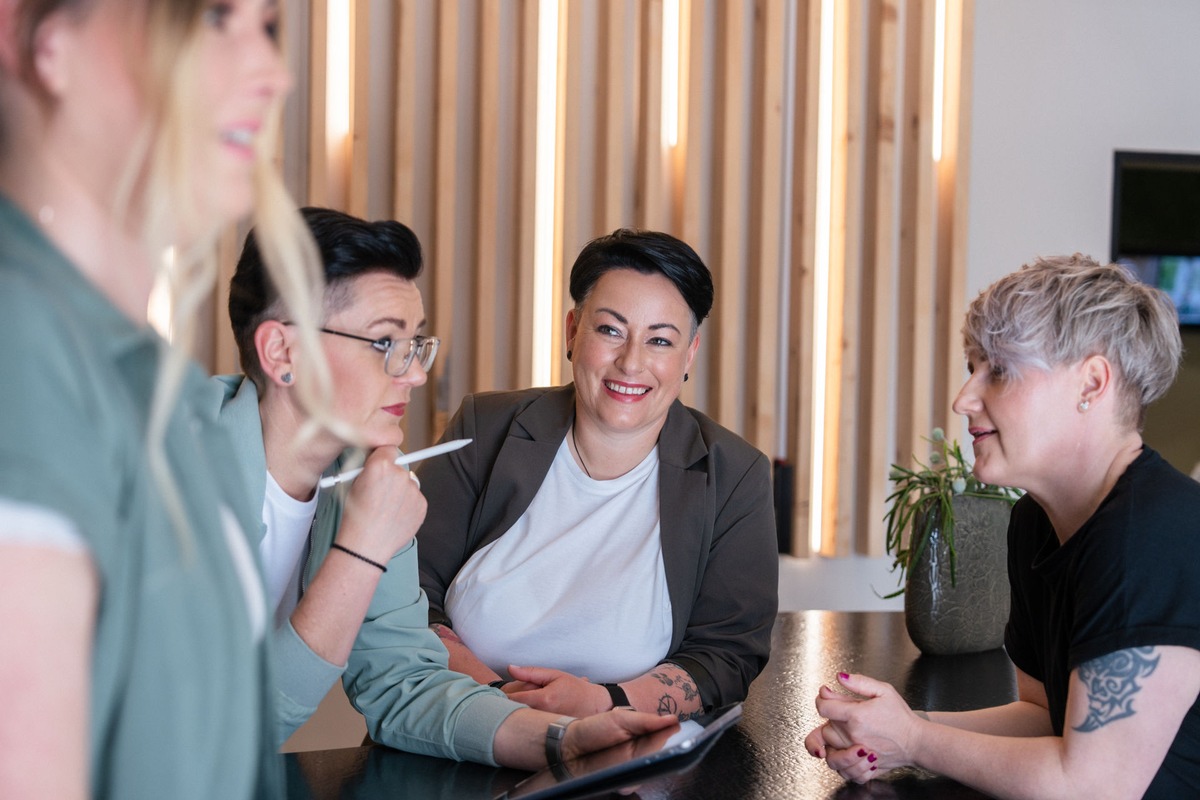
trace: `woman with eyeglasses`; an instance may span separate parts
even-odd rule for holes
[[[426,501],[410,471],[394,464],[403,435],[400,424],[415,389],[425,383],[440,341],[424,334],[426,320],[420,291],[414,282],[423,267],[420,246],[412,231],[397,221],[368,222],[330,209],[302,209],[324,262],[326,289],[320,327],[322,351],[333,378],[332,412],[339,429],[315,431],[296,389],[311,379],[310,361],[263,270],[253,231],[248,237],[231,284],[229,312],[245,375],[219,378],[226,390],[219,421],[234,435],[244,482],[262,505],[260,550],[275,627],[277,700],[280,742],[308,718],[342,672],[350,699],[369,712],[367,720],[375,741],[416,752],[531,769],[546,766],[545,738],[556,716],[533,711],[447,667],[445,651],[427,625],[427,604],[418,584],[415,535],[426,515]],[[562,744],[564,755],[591,751],[670,723],[653,716],[624,713],[573,724]],[[342,454],[352,444],[366,449],[362,473],[351,481],[321,489],[322,476],[338,475],[362,459]],[[381,673],[363,674],[363,663],[377,664],[387,662]],[[364,617],[373,620],[364,637],[359,636]]]
[[[439,340],[422,335],[426,318],[415,280],[422,266],[419,244],[410,229],[394,221],[367,222],[333,210],[308,208],[301,211],[314,237],[325,269],[326,287],[319,341],[333,381],[332,412],[344,429],[314,431],[304,399],[297,390],[313,378],[289,316],[266,273],[254,230],[248,236],[230,286],[229,313],[245,376],[219,377],[226,391],[219,421],[231,431],[252,497],[261,504],[263,521],[258,544],[275,632],[281,742],[311,715],[343,668],[383,569],[410,541],[425,516],[426,502],[408,471],[393,464],[404,435],[400,424],[414,389],[425,383]],[[345,470],[341,455],[351,443],[366,447],[364,472],[345,489],[317,491],[321,475]]]

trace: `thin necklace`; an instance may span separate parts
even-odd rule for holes
[[[576,440],[575,431],[575,426],[572,424],[571,432],[571,436],[575,451],[579,459],[580,463],[588,477],[593,479],[591,475],[590,471],[587,467]]]

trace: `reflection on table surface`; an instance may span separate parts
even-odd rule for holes
[[[894,684],[914,707],[937,710],[965,710],[1007,703],[1016,697],[1015,676],[1003,650],[960,656],[923,656],[908,639],[900,612],[806,612],[780,614],[775,625],[770,663],[751,688],[740,724],[725,733],[698,766],[679,774],[668,774],[641,782],[632,797],[645,799],[732,800],[900,798],[981,798],[985,796],[949,780],[910,770],[863,786],[849,785],[804,750],[804,736],[820,722],[813,702],[820,684],[834,684],[837,671],[867,674]],[[528,773],[402,753],[381,746],[291,754],[286,757],[291,798],[454,798],[458,800],[487,800],[511,787]]]

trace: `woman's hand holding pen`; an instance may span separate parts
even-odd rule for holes
[[[398,552],[408,545],[425,519],[427,503],[416,481],[407,468],[395,465],[396,451],[395,447],[380,447],[371,452],[364,463],[363,471],[349,487],[342,524],[337,535],[337,544],[384,565]]]

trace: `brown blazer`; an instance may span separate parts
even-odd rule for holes
[[[778,558],[769,462],[762,452],[702,414],[675,401],[659,436],[660,536],[673,617],[673,636],[666,662],[678,664],[694,678],[706,708],[740,701],[767,661],[777,604]],[[430,510],[418,535],[421,584],[430,599],[430,621],[453,625],[443,611],[446,589],[473,553],[506,533],[532,503],[574,418],[574,384],[563,387],[477,394],[466,397],[442,439],[472,438],[474,443],[446,457],[427,460],[418,471]]]

